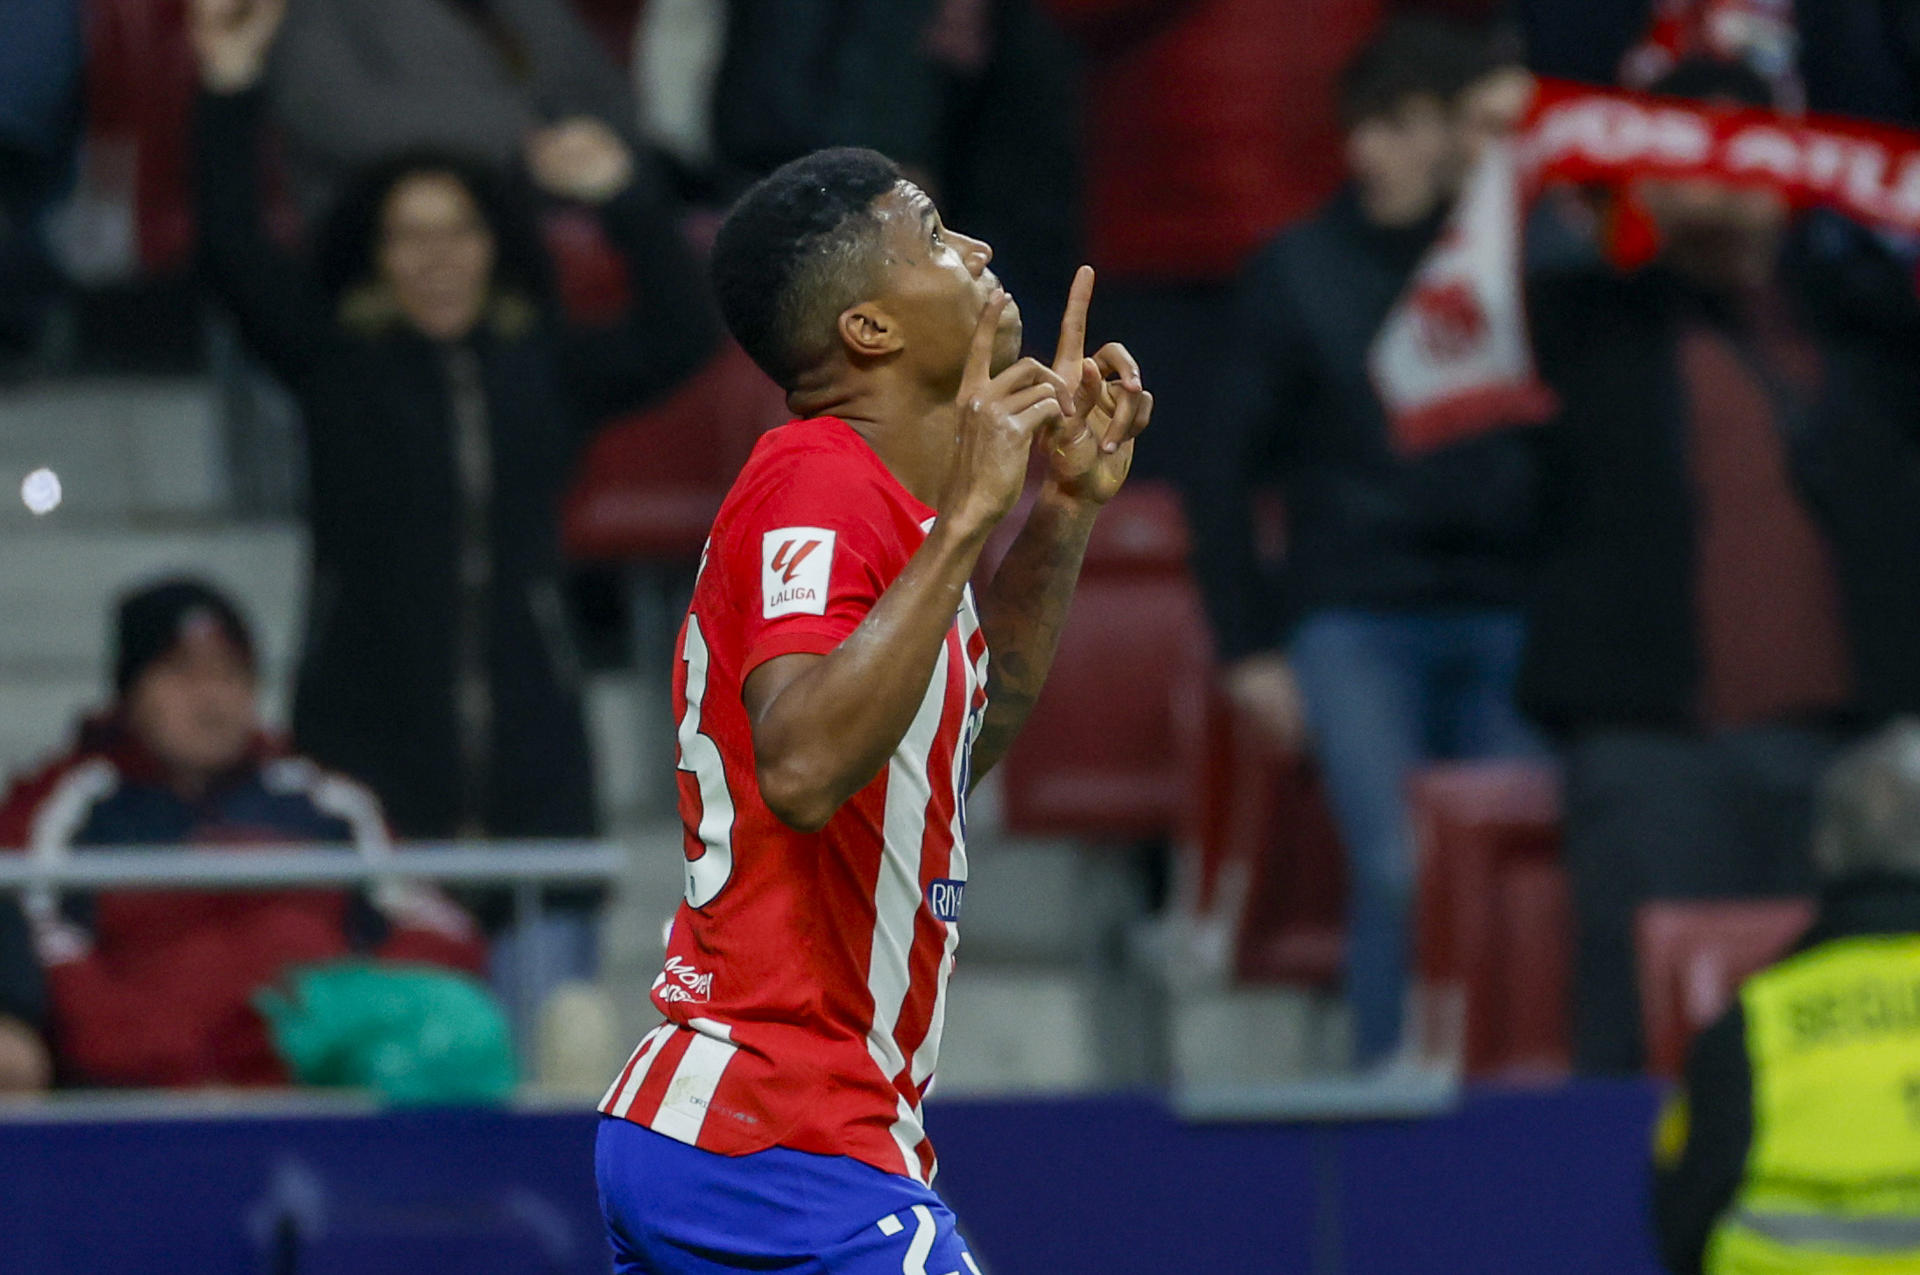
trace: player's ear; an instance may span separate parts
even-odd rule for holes
[[[838,324],[840,338],[849,356],[855,359],[874,359],[894,353],[902,347],[900,326],[878,302],[869,300],[857,303],[841,313]]]

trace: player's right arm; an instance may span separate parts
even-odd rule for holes
[[[1037,360],[1023,359],[992,377],[989,359],[1006,295],[998,293],[981,315],[961,385],[957,461],[928,538],[852,633],[827,654],[795,653],[770,658],[748,674],[742,696],[752,728],[757,778],[763,799],[774,815],[797,830],[816,831],[885,765],[914,719],[986,537],[1020,497],[1035,433],[1060,417],[1063,381]]]

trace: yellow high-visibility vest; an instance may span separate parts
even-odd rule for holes
[[[1753,1135],[1742,1187],[1709,1241],[1704,1270],[1713,1275],[1920,1275],[1920,936],[1871,936],[1834,940],[1792,957],[1748,980],[1741,992],[1753,1086]]]

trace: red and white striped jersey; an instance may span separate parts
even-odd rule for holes
[[[823,418],[789,423],[763,438],[726,499],[712,529],[681,638],[673,694],[678,721],[680,810],[685,830],[686,890],[651,997],[668,1021],[645,1038],[610,1087],[599,1109],[705,1149],[739,1155],[774,1146],[857,1158],[885,1170],[929,1182],[936,1163],[922,1124],[922,1102],[935,1070],[966,874],[964,805],[971,747],[986,703],[987,650],[969,590],[940,651],[919,710],[886,767],[814,834],[798,833],[773,817],[760,796],[741,684],[755,667],[784,653],[829,653],[852,633],[925,539],[935,512],[906,491],[850,425]]]

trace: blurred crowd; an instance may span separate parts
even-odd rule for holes
[[[185,253],[155,274],[237,330],[248,368],[290,395],[300,417],[312,572],[289,738],[261,730],[244,605],[190,579],[157,584],[120,604],[111,706],[0,809],[0,841],[36,855],[95,845],[337,840],[383,854],[392,839],[587,837],[599,831],[560,509],[583,449],[607,420],[658,403],[726,354],[699,260],[710,216],[757,175],[821,145],[870,145],[897,158],[961,229],[988,240],[1035,343],[1050,342],[1075,263],[1097,267],[1096,338],[1127,341],[1161,405],[1136,470],[1183,495],[1222,687],[1277,745],[1315,756],[1349,864],[1346,985],[1357,1067],[1390,1068],[1403,1056],[1416,853],[1406,785],[1434,760],[1557,759],[1576,922],[1575,1065],[1604,1074],[1642,1066],[1632,919],[1647,899],[1810,894],[1813,794],[1842,749],[1920,703],[1920,242],[1742,184],[1695,177],[1545,191],[1526,208],[1517,252],[1528,394],[1475,400],[1444,445],[1408,447],[1384,396],[1375,348],[1426,264],[1465,234],[1466,194],[1521,127],[1533,73],[1789,114],[1830,112],[1920,129],[1920,4],[1837,0],[491,0],[0,0],[0,368],[15,381],[89,367],[88,341],[132,339],[94,314],[73,207],[97,195],[103,164],[85,138],[115,92],[87,36],[134,10],[192,50],[180,183],[192,225]],[[241,1083],[282,1078],[252,1001],[288,965],[349,954],[510,975],[534,944],[555,978],[594,976],[596,894],[555,892],[537,933],[513,923],[499,896],[377,892],[175,898],[31,895],[0,909],[0,1085]],[[564,296],[554,226],[582,226],[621,270],[613,300],[584,307]]]

